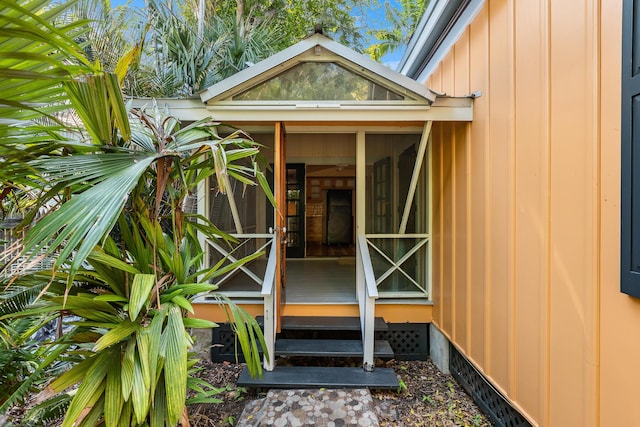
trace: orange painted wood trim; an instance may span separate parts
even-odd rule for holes
[[[433,316],[433,306],[420,304],[377,304],[376,309],[376,316],[383,317],[386,322],[393,323],[431,323]],[[340,317],[359,316],[358,306],[354,304],[326,305],[302,304],[288,304],[283,307],[282,315],[287,316],[335,316]],[[205,319],[219,323],[227,322],[228,318],[223,307],[217,304],[194,303],[195,317]],[[263,304],[240,304],[239,305],[253,317],[263,315]]]

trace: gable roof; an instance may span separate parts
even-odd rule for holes
[[[255,86],[271,79],[299,64],[307,62],[333,62],[354,73],[396,93],[400,94],[410,101],[424,102],[427,106],[435,101],[436,95],[426,87],[412,79],[390,69],[383,65],[336,42],[321,34],[315,34],[294,45],[222,81],[217,83],[200,93],[203,102],[227,101]]]

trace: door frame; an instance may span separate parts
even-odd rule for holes
[[[286,179],[286,136],[285,127],[283,122],[276,122],[274,138],[275,139],[274,156],[274,196],[276,203],[274,219],[275,225],[274,231],[275,235],[276,259],[276,271],[274,295],[277,309],[274,317],[275,325],[275,330],[278,334],[281,330],[281,318],[283,309],[286,302],[285,298],[286,294],[286,251],[287,247],[286,238],[286,192],[287,188]]]

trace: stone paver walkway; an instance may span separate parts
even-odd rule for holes
[[[270,390],[265,398],[252,401],[247,404],[237,425],[239,427],[261,427],[265,426],[288,427],[305,427],[309,426],[320,427],[378,427],[379,423],[373,407],[373,400],[368,389],[299,389],[297,390]]]

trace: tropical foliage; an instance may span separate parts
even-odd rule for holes
[[[187,385],[197,389],[201,401],[214,392],[189,377],[191,340],[187,328],[215,326],[210,322],[190,318],[192,297],[216,289],[207,280],[237,265],[204,267],[200,236],[211,239],[227,238],[208,219],[186,210],[187,200],[201,183],[212,178],[224,193],[230,178],[248,185],[259,184],[270,194],[258,160],[258,146],[240,130],[221,136],[217,123],[205,120],[183,127],[177,120],[151,106],[150,112],[128,110],[123,101],[117,75],[104,70],[88,41],[88,21],[73,19],[73,1],[53,5],[41,0],[18,3],[12,0],[0,0],[0,200],[25,215],[19,230],[26,232],[22,245],[24,273],[1,279],[0,328],[4,332],[3,348],[23,351],[32,332],[54,317],[60,322],[57,338],[46,343],[42,353],[32,353],[18,360],[20,384],[2,399],[0,413],[21,397],[57,361],[63,361],[71,368],[58,376],[39,397],[59,406],[69,402],[63,425],[174,425],[187,417],[185,406]],[[227,305],[251,374],[260,375],[258,344],[262,338],[258,324],[234,305]],[[52,270],[33,272],[27,267],[43,256],[55,258]]]
[[[386,55],[395,51],[406,44],[411,37],[425,10],[430,0],[398,0],[398,6],[394,6],[389,2],[385,2],[385,8],[386,28],[378,29],[370,29],[368,34],[372,35],[377,42],[370,45],[365,51],[374,59],[379,60]]]
[[[250,66],[299,41],[317,30],[359,51],[364,51],[371,33],[375,32],[364,16],[366,9],[375,6],[376,0],[359,1],[345,0],[266,1],[262,0],[204,1],[205,13],[203,17],[198,13],[201,0],[184,0],[172,8],[173,3],[150,0],[146,4],[144,12],[147,19],[145,27],[149,31],[140,39],[141,59],[126,80],[125,88],[128,94],[136,96],[188,97],[196,95],[203,89]],[[389,10],[396,10],[388,4]]]
[[[272,35],[281,34],[273,46],[278,51],[294,44],[314,32],[315,25],[320,25],[326,35],[361,52],[366,45],[365,33],[368,27],[362,18],[368,8],[374,8],[378,6],[378,0],[363,0],[359,1],[347,0],[239,0],[233,1],[207,0],[205,4],[205,23],[217,18],[233,18],[241,26],[241,32],[250,32],[251,28],[242,28],[245,23],[250,24],[254,29],[267,24],[272,28]],[[198,10],[199,0],[184,0],[183,14],[190,22],[195,22],[199,17],[193,12]]]

